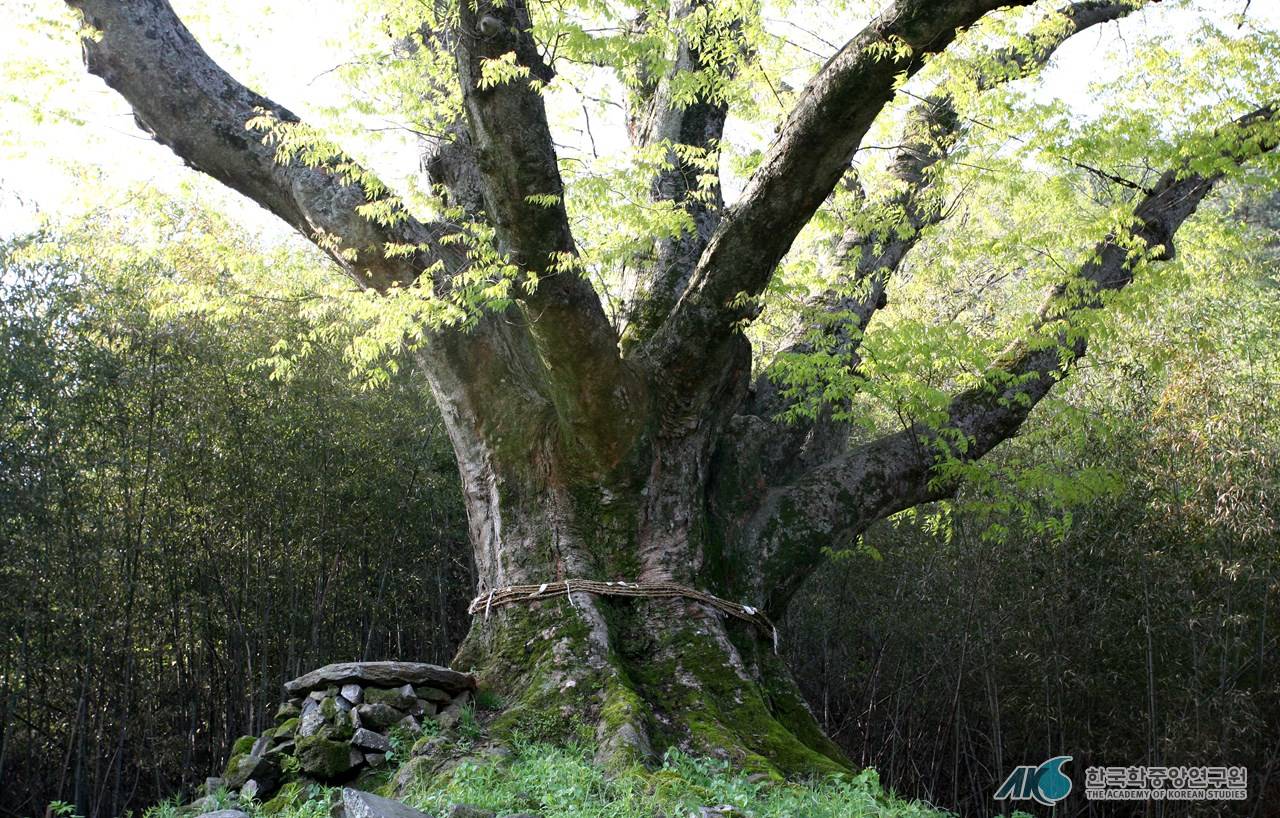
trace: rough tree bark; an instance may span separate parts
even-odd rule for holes
[[[968,439],[961,457],[978,458],[1013,433],[1071,360],[1084,354],[1084,342],[1059,327],[1064,313],[1097,305],[1096,293],[1129,283],[1134,245],[1171,252],[1172,236],[1218,178],[1173,167],[1135,208],[1132,229],[1104,240],[1078,275],[1087,297],[1052,296],[1042,323],[1056,343],[1011,348],[981,387],[955,396],[948,428],[911,428],[851,449],[838,423],[789,428],[774,421],[780,398],[765,380],[752,387],[751,349],[738,330],[796,236],[845,175],[863,136],[895,93],[895,84],[989,11],[1031,0],[897,0],[833,56],[808,85],[737,205],[722,209],[717,194],[691,198],[688,168],[654,180],[653,195],[689,206],[696,231],[659,245],[637,266],[625,345],[587,280],[564,270],[577,251],[563,204],[545,205],[563,189],[541,95],[521,81],[481,88],[481,61],[511,53],[534,79],[552,76],[532,36],[525,2],[458,2],[456,35],[430,39],[454,49],[465,120],[424,165],[434,181],[450,188],[452,201],[495,227],[498,247],[536,281],[504,313],[483,315],[469,330],[436,330],[422,355],[458,457],[481,592],[509,585],[573,578],[677,582],[782,615],[792,594],[819,565],[824,544],[850,541],[879,518],[954,491],[933,479],[941,442]],[[573,599],[505,607],[478,617],[454,664],[475,669],[507,705],[493,730],[545,728],[548,716],[570,716],[591,728],[611,763],[646,762],[668,745],[733,757],[746,768],[786,773],[842,769],[846,762],[809,713],[765,633],[687,600],[622,600],[579,594]],[[407,218],[391,228],[359,216],[362,188],[343,183],[335,167],[284,161],[244,124],[262,109],[289,123],[294,115],[235,81],[208,57],[164,0],[68,0],[97,34],[83,41],[87,67],[130,102],[139,124],[190,164],[256,201],[321,246],[360,285],[380,290],[429,274],[442,294],[468,262],[456,245],[439,240],[453,228]],[[853,362],[859,333],[883,300],[889,277],[922,230],[943,217],[927,198],[928,168],[943,158],[960,131],[950,101],[936,97],[913,112],[896,169],[906,184],[891,202],[907,213],[912,232],[893,238],[846,235],[832,262],[871,287],[862,302],[834,293],[817,306],[853,317],[837,329]],[[713,149],[726,119],[723,105],[673,106],[664,91],[668,78],[651,78],[635,102],[632,139]],[[1012,59],[1017,70],[1032,70],[1074,31],[1126,15],[1135,4],[1085,1],[1066,6],[1062,37]],[[1272,145],[1244,138],[1273,112],[1265,108],[1223,130],[1241,135],[1226,157],[1239,162]],[[702,57],[688,44],[678,44],[672,71],[695,68]],[[711,0],[680,0],[670,8],[676,18]],[[408,257],[385,248],[407,243],[419,249]]]

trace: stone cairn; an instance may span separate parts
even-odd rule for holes
[[[276,713],[276,726],[256,737],[247,735],[236,741],[221,784],[240,798],[265,800],[290,780],[310,779],[327,785],[352,780],[365,771],[382,768],[391,749],[390,735],[398,730],[409,739],[422,735],[424,721],[433,719],[442,730],[455,725],[475,688],[475,677],[431,664],[386,661],[330,664],[284,684],[285,701]]]

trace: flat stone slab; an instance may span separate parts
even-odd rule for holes
[[[350,743],[359,749],[382,753],[390,751],[390,744],[387,737],[367,729],[362,728],[355,731]]]
[[[346,818],[432,818],[428,815],[397,801],[345,787],[342,791],[342,801]]]
[[[474,676],[431,664],[390,661],[354,662],[330,664],[285,683],[284,689],[287,696],[296,697],[318,689],[355,683],[387,688],[396,688],[406,685],[429,685],[455,694],[476,688],[476,681]]]

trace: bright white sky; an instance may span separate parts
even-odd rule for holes
[[[289,233],[266,213],[189,171],[166,149],[150,141],[134,126],[127,104],[100,81],[84,73],[75,36],[50,37],[48,28],[33,25],[39,17],[60,14],[62,5],[44,0],[0,0],[0,151],[0,237],[34,229],[42,214],[67,215],[140,182],[167,191],[186,186],[269,237],[283,238]],[[250,12],[237,0],[174,0],[175,7],[212,55],[240,79],[304,116],[334,97],[338,82],[330,70],[349,56],[333,45],[354,17],[352,5],[334,0],[280,0],[256,5]],[[1045,94],[1064,98],[1081,111],[1090,105],[1084,86],[1089,80],[1124,70],[1125,34],[1154,27],[1174,38],[1188,29],[1194,13],[1164,4],[1069,41],[1041,81]],[[864,21],[848,14],[829,20],[800,4],[787,16],[771,17],[770,27],[777,33],[825,53],[831,49],[807,32],[819,31],[827,42],[839,42]],[[412,144],[391,140],[362,158],[392,184],[417,168]],[[592,119],[592,132],[598,149],[607,153],[625,146],[620,123]],[[1249,9],[1250,20],[1280,30],[1280,0],[1254,0]],[[88,164],[102,173],[104,190],[87,195],[83,183],[66,163],[69,158]],[[582,146],[586,138],[569,113],[557,141]],[[1199,7],[1223,14],[1240,12],[1245,0],[1202,0]],[[237,16],[252,15],[253,26],[235,27]],[[786,77],[795,86],[803,85],[804,77]]]

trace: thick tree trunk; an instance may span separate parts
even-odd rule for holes
[[[597,742],[599,760],[612,768],[655,761],[669,747],[728,759],[745,771],[792,774],[839,770],[846,764],[837,748],[821,732],[767,637],[745,623],[725,619],[695,602],[680,599],[626,600],[575,593],[574,598],[509,606],[478,616],[454,664],[477,671],[483,685],[500,695],[505,708],[491,728],[498,739],[518,733],[559,740],[586,733]]]
[[[748,771],[789,774],[845,769],[847,761],[819,729],[775,649],[774,634],[689,599],[632,599],[575,592],[572,597],[513,604],[478,613],[453,665],[473,670],[504,704],[490,731],[499,739],[517,733],[561,739],[586,731],[598,742],[601,759],[614,767],[655,761],[670,747],[727,758]],[[651,418],[628,451],[605,465],[583,455],[550,410],[554,400],[531,394],[467,403],[458,384],[435,383],[458,455],[481,594],[508,586],[574,579],[639,582],[670,581],[758,607],[756,565],[731,559],[735,544],[726,541],[711,498],[718,475],[713,463],[729,417],[742,400],[747,372],[744,358],[699,420],[682,423],[691,408],[653,398],[633,408],[633,416]]]

